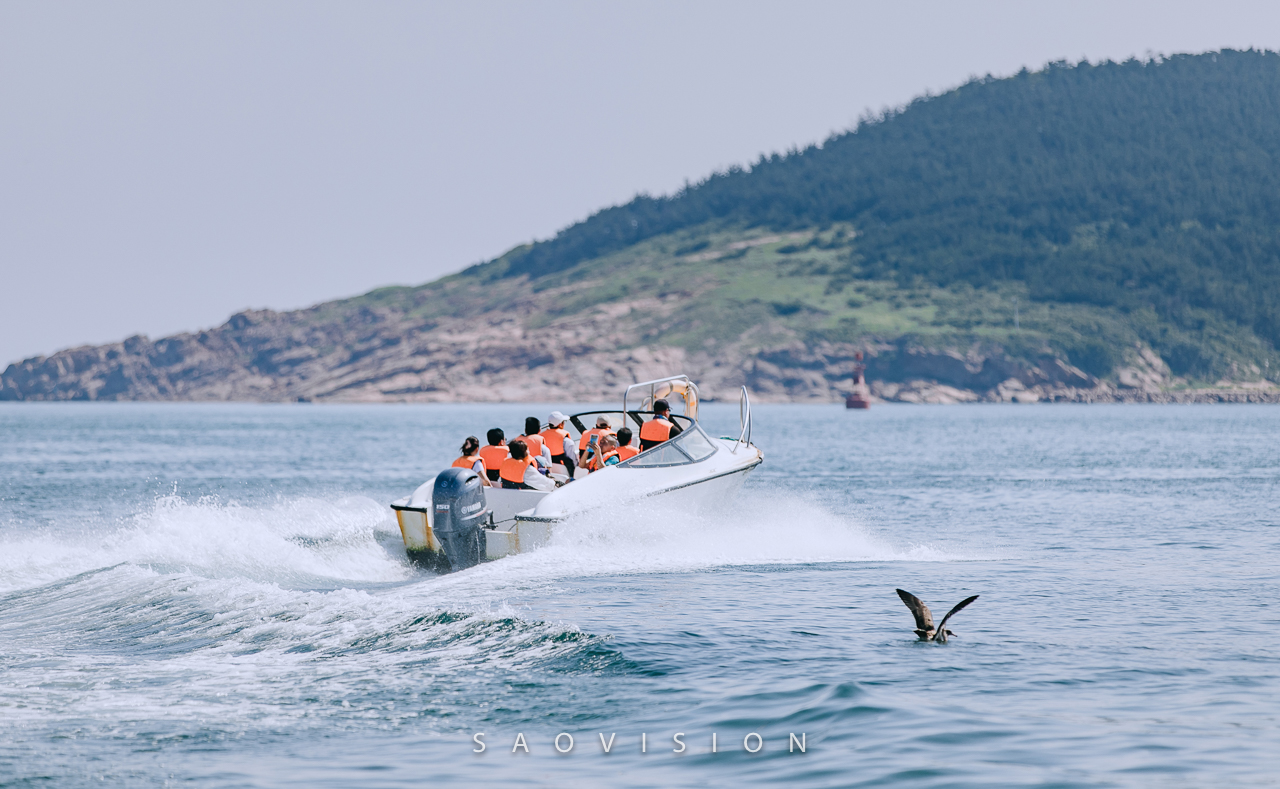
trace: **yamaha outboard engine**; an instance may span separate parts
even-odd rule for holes
[[[442,471],[436,478],[433,491],[433,532],[442,549],[444,561],[439,562],[440,569],[446,571],[459,571],[479,564],[486,556],[486,539],[483,528],[489,517],[481,480],[474,470],[454,467]]]

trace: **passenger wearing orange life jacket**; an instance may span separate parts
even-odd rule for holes
[[[619,462],[624,461],[640,453],[638,448],[631,445],[633,435],[630,428],[624,427],[617,431],[618,451]]]
[[[597,471],[607,466],[616,465],[620,462],[618,450],[618,441],[616,437],[610,434],[605,434],[599,442],[599,452],[588,459],[588,470]]]
[[[550,450],[546,446],[544,441],[539,431],[540,423],[536,417],[528,417],[525,421],[525,433],[520,436],[520,440],[524,440],[528,446],[529,456],[539,463],[543,467],[549,467],[552,463]]]
[[[575,457],[573,452],[566,452],[566,448],[571,448],[571,434],[564,426],[567,416],[558,411],[553,411],[550,415],[548,421],[548,427],[539,434],[543,440],[550,453],[552,463],[559,463],[565,466],[569,477],[572,481],[575,471]]]
[[[678,435],[682,430],[670,420],[670,407],[665,399],[657,399],[653,405],[654,417],[640,427],[640,448],[642,452],[650,449]]]
[[[589,458],[595,455],[601,438],[612,433],[609,421],[606,416],[597,416],[596,427],[584,432],[579,441],[579,453],[578,464],[587,468]],[[596,448],[589,448],[594,437],[596,441]]]
[[[531,465],[536,465],[536,461],[528,455],[528,447],[522,439],[514,439],[509,446],[510,457],[503,461],[499,470],[503,489],[535,489],[530,485],[525,483],[526,472]]]
[[[481,448],[478,453],[485,465],[487,476],[491,482],[499,482],[501,465],[510,455],[510,451],[506,445],[504,433],[499,427],[488,430],[486,435],[489,445]]]
[[[461,456],[453,462],[452,467],[473,469],[479,476],[484,486],[491,486],[483,458],[479,455],[480,445],[478,439],[474,436],[470,436],[465,439],[461,449]]]
[[[603,416],[598,416],[596,422],[596,426],[583,433],[579,440],[578,449],[580,453],[585,450],[589,443],[592,436],[608,434],[613,432],[607,417]]]
[[[621,460],[619,453],[619,442],[615,435],[605,435],[601,441],[601,463],[602,467],[617,465]]]

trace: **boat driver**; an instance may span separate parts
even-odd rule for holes
[[[683,430],[670,419],[670,407],[666,399],[657,399],[653,405],[654,417],[640,427],[640,446],[642,453],[680,434]]]

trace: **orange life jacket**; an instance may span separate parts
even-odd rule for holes
[[[629,445],[624,446],[620,446],[617,453],[621,462],[637,455],[641,451],[637,448]]]
[[[564,454],[565,443],[571,438],[571,434],[566,429],[548,427],[539,434],[550,451],[552,455],[560,455]]]
[[[605,463],[609,457],[618,455],[617,450],[612,450],[606,453],[597,453],[587,460],[587,470],[593,472],[601,469],[605,467]]]
[[[484,463],[483,457],[478,456],[464,456],[459,458],[453,462],[452,467],[469,469],[473,469],[476,461],[479,460],[484,467]],[[487,466],[485,468],[487,471]]]
[[[602,440],[604,435],[612,434],[612,430],[608,428],[592,428],[584,433],[580,439],[579,444],[579,451],[585,451],[590,441],[591,436],[596,435],[600,435]]]
[[[543,440],[540,434],[534,434],[532,435],[523,435],[518,438],[526,443],[528,450],[529,457],[536,457],[542,455]]]
[[[509,457],[502,462],[499,471],[501,479],[515,483],[522,483],[524,479],[525,471],[529,465],[536,463],[531,457],[526,456],[526,458],[517,460],[516,458]]]
[[[507,459],[510,455],[509,449],[504,445],[486,445],[479,450],[479,454],[484,463],[487,470],[499,469],[503,461]]]
[[[664,418],[655,416],[655,417],[641,426],[639,436],[642,441],[660,442],[665,441],[669,438],[672,426],[671,422]]]

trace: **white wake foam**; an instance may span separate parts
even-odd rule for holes
[[[0,539],[0,592],[28,588],[96,569],[126,564],[165,573],[183,573],[211,579],[237,579],[291,587],[400,583],[420,575],[406,560],[393,517],[386,505],[365,497],[284,499],[268,506],[243,506],[207,498],[191,501],[169,495],[158,499],[147,510],[122,523],[62,532],[46,529]],[[937,561],[960,558],[928,546],[896,546],[873,534],[856,514],[836,511],[801,493],[756,489],[711,511],[691,512],[658,499],[592,512],[558,525],[548,546],[444,578],[423,578],[437,596],[471,600],[500,600],[530,583],[615,573],[678,572],[718,566],[853,561]]]
[[[399,539],[388,509],[383,504],[361,496],[328,501],[316,498],[293,498],[266,506],[242,506],[206,498],[192,502],[173,495],[157,499],[147,510],[122,523],[87,526],[77,530],[42,529],[0,540],[0,592],[28,588],[104,567],[128,563],[163,573],[182,572],[209,578],[241,578],[293,586],[329,582],[379,583],[403,580],[412,574],[405,561],[382,546],[392,536]]]
[[[430,593],[444,599],[514,599],[509,595],[540,585],[575,578],[615,574],[685,572],[714,567],[869,561],[944,561],[969,558],[950,554],[928,545],[896,545],[873,535],[857,514],[837,512],[802,494],[754,490],[741,493],[738,498],[710,511],[691,512],[655,498],[611,511],[594,511],[556,526],[550,543],[533,551],[430,581]]]

